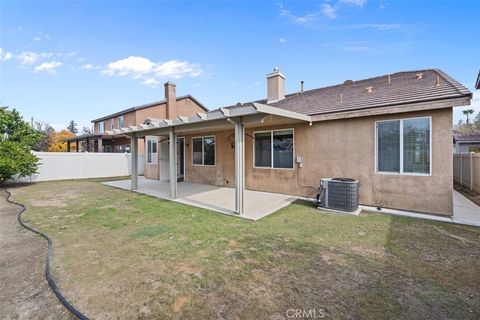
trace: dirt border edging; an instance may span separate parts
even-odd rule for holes
[[[89,320],[89,318],[87,317],[76,308],[66,299],[58,288],[50,273],[50,261],[52,249],[52,241],[48,235],[28,225],[23,221],[23,214],[26,210],[25,206],[19,203],[10,200],[11,192],[6,189],[2,189],[8,194],[6,200],[8,202],[21,207],[21,211],[18,213],[17,219],[20,225],[26,229],[32,232],[41,236],[47,240],[48,247],[47,252],[45,272],[46,279],[49,285],[60,302],[74,315],[81,320]]]

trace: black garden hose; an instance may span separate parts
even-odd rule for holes
[[[26,224],[23,220],[23,214],[26,210],[25,206],[16,202],[10,200],[11,194],[8,190],[4,190],[7,194],[7,202],[11,203],[21,207],[21,210],[18,215],[18,221],[20,225],[34,233],[41,236],[47,240],[48,246],[46,261],[46,266],[45,273],[46,279],[49,285],[61,303],[74,315],[81,320],[88,320],[88,318],[77,309],[66,299],[58,288],[50,273],[50,261],[52,249],[52,242],[48,235]]]

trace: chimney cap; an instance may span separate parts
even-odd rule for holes
[[[267,79],[271,77],[278,76],[283,77],[281,78],[285,79],[285,77],[282,73],[278,67],[274,67],[276,68],[273,68],[273,72],[272,72],[268,74],[267,75]]]
[[[176,84],[172,81],[170,80],[164,83],[165,86],[170,85],[176,86]]]

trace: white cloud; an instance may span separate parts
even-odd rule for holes
[[[80,69],[89,70],[97,70],[102,69],[102,66],[90,64],[91,63],[86,63],[88,64],[84,64],[79,67]]]
[[[321,10],[322,14],[323,14],[327,17],[331,19],[333,19],[337,17],[336,10],[333,6],[327,3],[325,3],[321,5]]]
[[[280,11],[279,15],[287,18],[292,22],[298,24],[305,24],[310,22],[316,19],[316,14],[312,13],[309,13],[302,16],[298,16],[291,13],[291,11],[284,8],[283,4],[279,4]]]
[[[13,54],[10,52],[6,52],[3,57],[2,60],[4,61],[9,60],[13,58]]]
[[[366,3],[366,0],[340,0],[339,3],[344,4],[356,6],[361,7]]]
[[[368,24],[363,24],[353,25],[352,28],[355,29],[375,29],[379,31],[384,31],[402,29],[403,25],[399,23],[388,23],[382,24],[370,23],[366,23]]]
[[[11,52],[7,52],[3,53],[3,51],[1,47],[0,48],[0,61],[5,61],[9,60],[13,58],[13,54]]]
[[[156,87],[159,83],[159,81],[158,81],[153,78],[148,78],[150,79],[147,79],[142,83],[153,87]]]
[[[279,41],[281,43],[285,43],[288,41],[284,38],[280,38]]]
[[[157,79],[179,79],[185,77],[197,77],[203,74],[203,70],[196,64],[193,64],[186,61],[175,60],[171,60],[163,62],[153,62],[147,58],[136,56],[129,56],[128,58],[122,59],[109,63],[102,73],[112,76],[130,77],[134,79],[141,79],[143,84],[155,86],[159,83]]]
[[[45,62],[39,65],[34,68],[35,72],[41,72],[43,71],[51,73],[55,73],[56,69],[57,68],[64,64],[63,63],[56,61],[52,61],[48,62]]]
[[[50,36],[49,35],[42,32],[40,32],[39,35],[36,36],[32,39],[37,42],[38,42],[42,40],[43,39],[50,40]]]
[[[130,76],[128,75],[137,76],[143,74],[150,73],[154,71],[155,65],[153,62],[146,58],[134,56],[129,56],[128,58],[122,59],[109,63],[107,67],[103,72],[109,75]]]
[[[155,73],[160,77],[166,78],[171,77],[178,79],[187,76],[192,77],[196,77],[202,74],[202,70],[195,64],[191,64],[185,61],[171,60],[157,65],[155,69]]]
[[[19,56],[17,57],[20,61],[21,65],[31,65],[35,63],[36,63],[40,56],[37,53],[33,52],[27,52],[23,51],[25,52],[21,52]]]
[[[80,65],[80,69],[84,69],[88,70],[96,68],[95,67],[95,66],[91,64],[86,64],[81,66]]]

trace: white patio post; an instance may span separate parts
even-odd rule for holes
[[[131,151],[131,190],[137,190],[138,186],[138,139],[134,136],[132,136],[131,139],[130,147]]]
[[[177,165],[176,138],[176,134],[174,131],[173,127],[172,127],[169,133],[169,154],[170,176],[170,187],[171,199],[176,199],[177,195]]]
[[[244,201],[245,179],[245,172],[244,159],[245,151],[244,138],[245,134],[244,126],[240,119],[235,125],[235,212],[240,215],[244,215]]]

